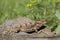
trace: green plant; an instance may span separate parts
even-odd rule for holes
[[[37,21],[37,20],[40,20],[43,19],[46,20],[47,24],[46,24],[49,28],[51,28],[53,31],[54,29],[59,30],[60,29],[58,25],[60,24],[60,11],[59,10],[60,10],[60,0],[0,0],[0,24],[2,24],[4,21],[9,19],[17,18],[17,17],[27,17],[33,20]],[[59,31],[56,31],[59,32]],[[56,26],[57,25],[57,27]],[[57,29],[56,28],[57,28]],[[58,29],[59,28],[59,29]]]

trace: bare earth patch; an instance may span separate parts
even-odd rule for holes
[[[21,25],[21,26],[17,26],[14,24],[13,26],[11,26],[12,24],[10,24],[11,21],[10,22],[8,21],[5,25],[2,25],[0,26],[0,40],[59,40],[60,39],[60,36],[55,34],[54,32],[51,32],[51,30],[45,26],[43,25],[38,25],[38,26],[36,26],[37,24],[42,24],[42,23],[45,23],[43,21],[33,22],[32,20],[28,19],[27,20],[25,19],[23,20],[23,19],[21,19],[17,21],[17,24]],[[25,28],[25,30],[28,29],[29,29],[28,32],[27,31],[22,30],[23,29]],[[16,23],[16,20],[13,20],[13,22],[12,23]],[[29,31],[29,30],[34,29],[34,31]],[[7,31],[5,34],[2,32]],[[7,25],[6,24],[9,22],[9,24]],[[26,25],[23,26],[23,25],[25,23]],[[31,24],[28,24],[28,23],[31,23]],[[11,29],[9,28],[11,26]],[[5,27],[8,27],[8,28],[5,28]],[[13,28],[14,30],[11,30]],[[10,29],[7,31],[7,29]],[[21,23],[23,24],[21,25]],[[19,28],[21,28],[21,30]],[[36,28],[36,30],[34,28]],[[10,31],[12,31],[11,33]],[[39,26],[41,26],[39,27]],[[31,27],[29,28],[29,27]],[[17,30],[16,29],[17,28]],[[36,30],[38,30],[36,31]],[[20,23],[20,24],[19,24]],[[32,24],[32,25],[31,24]],[[14,26],[15,25],[15,26]],[[38,28],[37,28],[38,27]],[[19,30],[18,29],[19,29]],[[17,32],[16,32],[17,31]]]

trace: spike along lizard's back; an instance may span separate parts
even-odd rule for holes
[[[18,18],[10,20],[5,21],[4,25],[3,23],[4,29],[5,29],[3,33],[10,32],[14,32],[21,31],[25,32],[36,31],[37,33],[37,29],[40,29],[38,28],[45,24],[45,21],[38,21],[36,22],[28,18],[22,17],[23,18]]]

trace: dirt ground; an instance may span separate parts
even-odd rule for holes
[[[22,32],[16,33],[10,33],[2,34],[3,30],[4,31],[2,27],[0,27],[0,40],[60,40],[60,36],[53,35],[53,33],[51,33],[49,29],[46,28],[42,30],[43,32],[40,31],[40,33],[34,33],[30,34]],[[49,35],[48,36],[48,34],[49,34]]]

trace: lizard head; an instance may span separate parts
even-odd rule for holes
[[[47,24],[46,23],[46,21],[44,20],[40,20],[35,23],[41,25]]]

